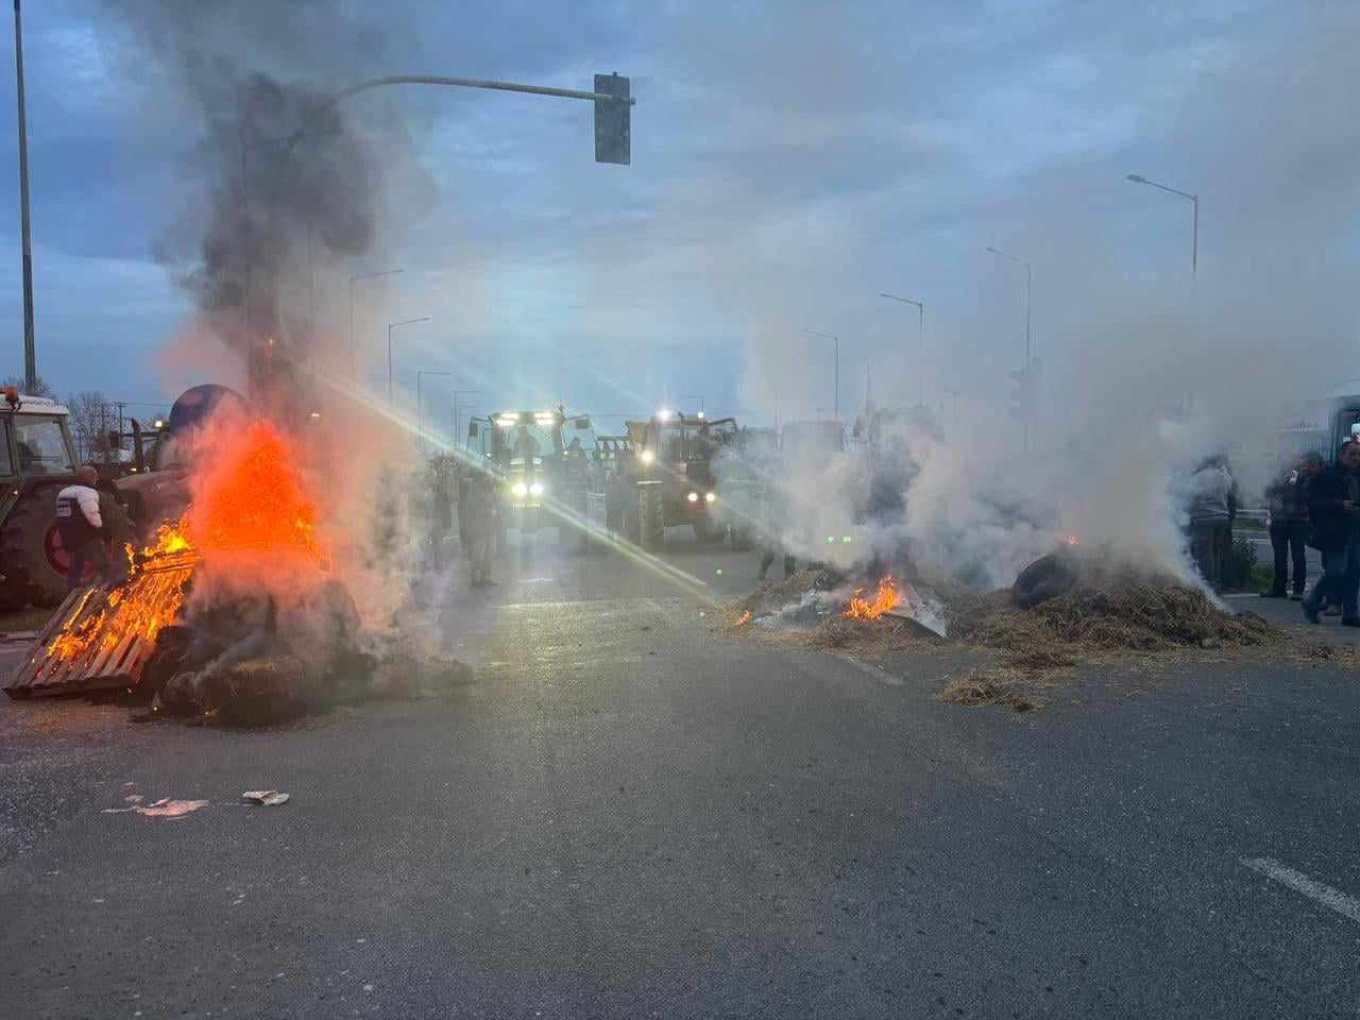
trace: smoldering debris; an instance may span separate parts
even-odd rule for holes
[[[1222,609],[1202,590],[1187,587],[1162,576],[1120,567],[1114,560],[1095,556],[1084,561],[1091,569],[1063,575],[1062,591],[1035,604],[1016,597],[1010,588],[985,593],[955,585],[944,589],[943,606],[949,625],[949,643],[1008,652],[1007,668],[1032,674],[1065,670],[1083,658],[1245,648],[1283,650],[1289,645],[1286,633],[1256,614]],[[922,631],[887,612],[872,620],[845,617],[845,588],[819,590],[817,571],[807,571],[779,585],[762,588],[729,607],[733,615],[749,611],[762,630],[794,643],[874,654],[925,646]],[[818,616],[809,622],[809,606],[815,606]]]
[[[1016,608],[1008,591],[990,593],[951,607],[951,622],[957,641],[1015,652],[1059,654],[1065,650],[1116,652],[1164,652],[1179,649],[1208,649],[1281,646],[1287,639],[1285,633],[1253,612],[1229,613],[1215,606],[1203,591],[1176,585],[1133,584],[1125,587],[1081,586],[1030,609]]]
[[[423,658],[404,649],[395,637],[365,632],[349,591],[336,580],[321,582],[294,605],[280,608],[274,600],[243,597],[198,608],[191,602],[182,621],[162,629],[135,696],[152,703],[138,721],[176,717],[244,727],[275,725],[334,707],[379,698],[416,697],[445,692],[472,681],[472,668],[451,658]]]

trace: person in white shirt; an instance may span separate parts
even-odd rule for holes
[[[111,576],[110,562],[104,543],[107,531],[101,515],[99,494],[94,487],[99,479],[95,467],[85,465],[77,473],[77,481],[61,490],[58,495],[56,505],[57,528],[68,560],[68,592],[80,587],[88,564],[92,564],[97,568],[99,582],[107,582]]]

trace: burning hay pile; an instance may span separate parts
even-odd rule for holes
[[[317,534],[317,510],[306,496],[290,439],[266,422],[257,421],[244,430],[239,442],[220,452],[198,482],[189,514],[175,526],[162,526],[155,543],[133,557],[132,575],[124,582],[74,592],[52,620],[7,692],[16,697],[111,690],[153,703],[147,719],[167,715],[208,717],[236,725],[258,725],[290,719],[326,705],[382,694],[411,694],[430,687],[464,683],[471,671],[457,662],[426,662],[364,630],[358,608],[347,586],[333,574],[329,556]]]

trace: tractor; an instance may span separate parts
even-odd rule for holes
[[[627,421],[628,436],[634,453],[631,480],[636,487],[638,543],[645,549],[659,549],[664,543],[665,526],[691,525],[699,545],[721,539],[726,529],[717,506],[717,480],[714,473],[714,461],[736,441],[739,432],[734,418],[708,421],[701,412],[693,416],[664,410],[646,421]]]
[[[65,597],[68,587],[68,559],[55,524],[56,498],[61,489],[76,482],[77,457],[68,422],[69,410],[51,399],[20,394],[9,387],[0,401],[0,482],[3,486],[0,508],[0,611],[14,611],[30,603],[41,608],[56,607]],[[99,482],[101,513],[108,529],[106,541],[114,570],[127,569],[126,545],[132,538],[132,525],[119,495],[111,484]]]
[[[463,502],[469,487],[465,484],[473,470],[490,470],[497,475],[497,523],[498,549],[505,550],[507,533],[511,527],[528,536],[543,528],[557,527],[561,547],[585,550],[589,540],[588,520],[595,495],[602,504],[603,481],[597,468],[595,434],[589,416],[568,416],[561,407],[555,410],[505,411],[469,420],[459,491],[460,540],[463,532]]]

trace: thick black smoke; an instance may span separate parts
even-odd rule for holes
[[[300,367],[312,368],[328,354],[315,322],[311,292],[316,275],[337,264],[358,265],[379,240],[385,202],[385,171],[397,171],[409,191],[414,152],[407,129],[389,104],[364,102],[362,118],[326,100],[340,88],[374,74],[383,49],[375,25],[345,15],[343,9],[306,1],[219,3],[212,0],[139,0],[110,6],[127,30],[128,57],[146,62],[154,83],[151,114],[182,120],[189,143],[183,159],[185,191],[157,245],[156,254],[195,303],[213,332],[246,362],[253,397],[264,398],[283,381],[294,390]]]

